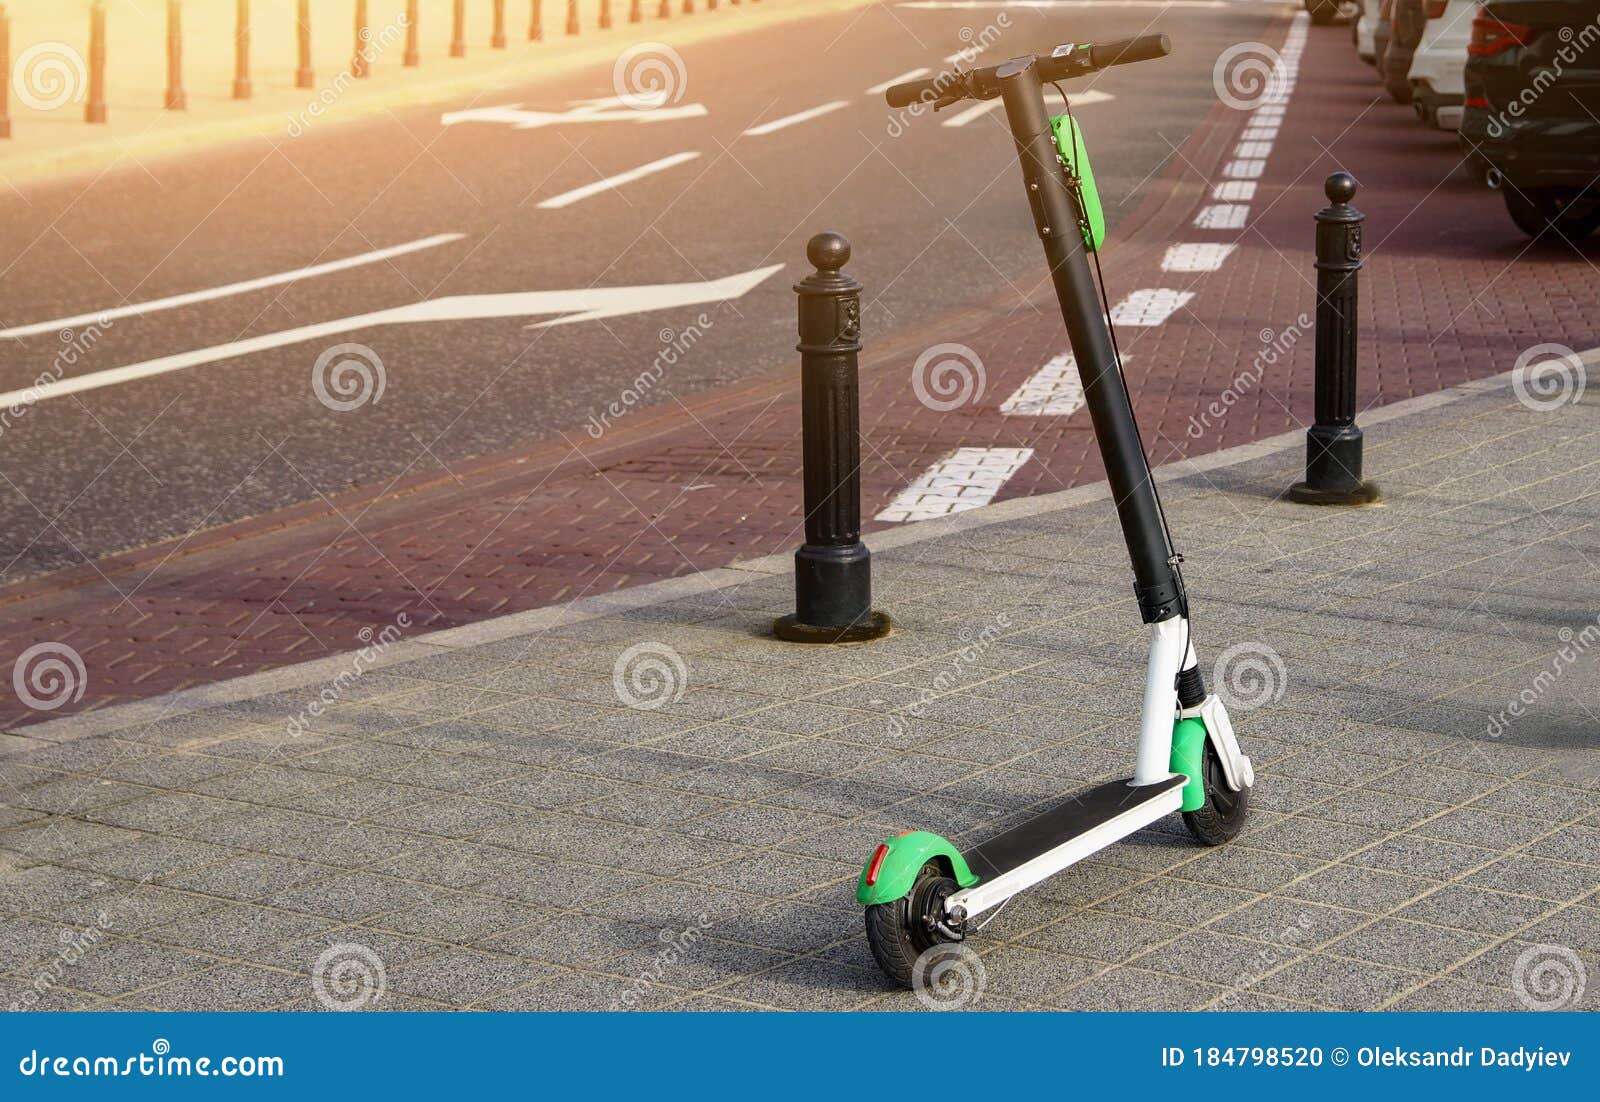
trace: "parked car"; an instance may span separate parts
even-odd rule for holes
[[[1600,59],[1585,54],[1585,29],[1600,20],[1600,0],[1487,0],[1473,22],[1465,71],[1465,109],[1460,130],[1464,151],[1487,162],[1489,184],[1499,187],[1513,222],[1534,237],[1552,227],[1567,238],[1585,237],[1600,227]]]
[[[1388,92],[1395,101],[1403,104],[1412,102],[1412,90],[1409,75],[1415,51],[1421,41],[1425,20],[1423,13],[1423,0],[1391,0],[1389,36],[1380,67],[1380,75]]]
[[[1427,20],[1409,72],[1413,104],[1424,123],[1449,130],[1459,129],[1465,90],[1464,73],[1472,24],[1479,0],[1424,0],[1422,11]]]

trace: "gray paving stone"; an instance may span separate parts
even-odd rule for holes
[[[389,984],[397,992],[422,996],[449,1005],[463,1007],[470,1006],[555,973],[550,967],[508,956],[461,948],[451,948],[432,956],[404,962],[388,969]]]
[[[195,1012],[216,1011],[257,1011],[275,1008],[289,999],[302,994],[307,983],[306,976],[251,965],[234,963],[221,965],[208,971],[195,973],[139,991],[132,999],[141,1007],[154,1010]]]
[[[1224,988],[1131,967],[1120,967],[1058,992],[1049,998],[1048,1003],[1061,1009],[1098,1012],[1147,1011],[1174,1011],[1195,1009],[1211,999],[1227,994]]]
[[[247,904],[233,904],[154,927],[144,933],[145,940],[196,950],[218,957],[236,958],[245,956],[260,948],[306,937],[333,926],[328,918],[306,915]]]
[[[1489,934],[1510,932],[1553,909],[1554,905],[1546,901],[1459,885],[1449,885],[1397,911],[1396,917],[1431,923],[1461,930],[1478,931]]]
[[[1389,838],[1347,859],[1352,865],[1438,880],[1451,880],[1495,859],[1496,855],[1491,851],[1443,842],[1417,834],[1404,834]]]
[[[1434,1012],[1505,1012],[1525,1009],[1517,1001],[1513,993],[1505,989],[1489,987],[1445,976],[1427,983],[1406,995],[1388,1009],[1403,1011]]]
[[[1292,962],[1279,971],[1265,976],[1251,989],[1262,994],[1275,995],[1319,1006],[1343,1010],[1371,1010],[1379,1008],[1423,977],[1418,973],[1405,972],[1370,964],[1312,955]]]
[[[76,965],[70,967],[64,981],[77,989],[107,996],[120,996],[194,972],[210,968],[218,963],[215,959],[195,953],[131,940],[108,940],[92,947]]]
[[[1466,884],[1558,902],[1575,901],[1588,895],[1600,886],[1600,870],[1592,866],[1576,865],[1522,855],[1514,855],[1498,861],[1466,878]]]
[[[1437,973],[1494,944],[1491,938],[1466,933],[1457,929],[1449,929],[1394,919],[1383,919],[1339,939],[1322,949],[1327,955],[1346,957],[1388,965],[1397,968]]]
[[[1428,890],[1433,884],[1420,878],[1337,864],[1300,880],[1284,886],[1280,893],[1286,897],[1365,911],[1371,914],[1383,914]]]

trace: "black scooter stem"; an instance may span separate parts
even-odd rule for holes
[[[1147,461],[1144,455],[1081,233],[1076,203],[1068,188],[1045,107],[1043,85],[1033,57],[1005,62],[995,73],[1021,162],[1028,198],[1052,276],[1135,575],[1135,591],[1144,623],[1155,623],[1182,612],[1182,592],[1176,576]]]

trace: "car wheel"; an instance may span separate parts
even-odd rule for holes
[[[1580,191],[1569,188],[1540,188],[1518,189],[1507,182],[1502,188],[1508,212],[1518,228],[1531,237],[1540,237],[1551,227],[1566,239],[1579,239],[1588,236],[1600,227],[1600,202],[1589,200],[1573,203]]]

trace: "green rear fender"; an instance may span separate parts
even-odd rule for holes
[[[1179,719],[1174,728],[1170,765],[1171,772],[1186,775],[1190,780],[1183,790],[1183,799],[1180,810],[1187,812],[1198,810],[1205,805],[1205,797],[1202,764],[1207,735],[1204,722],[1198,718]]]
[[[960,887],[967,888],[977,883],[979,878],[971,872],[966,862],[954,845],[939,835],[924,831],[913,831],[885,840],[886,854],[878,866],[877,875],[873,884],[867,883],[877,851],[863,869],[858,882],[857,901],[865,905],[885,903],[909,894],[920,869],[930,860],[941,858],[946,859],[952,875]]]

